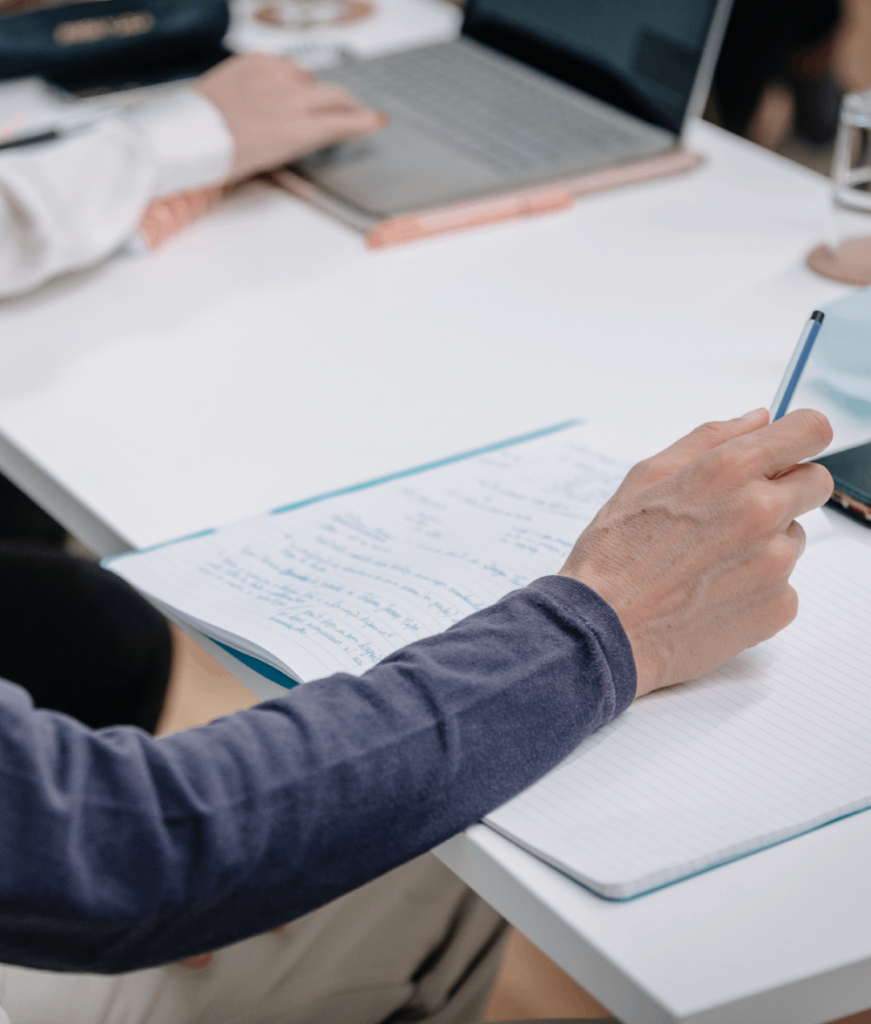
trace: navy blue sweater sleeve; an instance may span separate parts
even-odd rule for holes
[[[631,648],[614,611],[587,587],[565,577],[545,577],[434,637],[397,652],[360,677],[338,674],[198,729],[155,740],[134,727],[91,731],[64,715],[35,710],[23,689],[0,682],[0,961],[41,968],[112,973],[155,965],[225,945],[291,920],[378,876],[465,828],[542,776],[589,734],[619,714],[634,698],[636,682]]]

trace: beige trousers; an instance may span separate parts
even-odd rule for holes
[[[14,1024],[374,1024],[410,1021],[432,1024],[472,1024],[479,1019],[499,966],[507,927],[500,917],[429,853],[275,932],[218,951],[211,965],[200,972],[176,965],[115,976],[61,974],[0,965],[0,1003]]]

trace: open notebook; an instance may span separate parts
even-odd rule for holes
[[[488,817],[487,823],[599,893],[613,899],[627,898],[747,854],[871,805],[871,550],[851,541],[831,539],[809,546],[792,579],[802,602],[797,620],[775,638],[739,656],[701,680],[648,695],[590,738],[544,779]]]
[[[582,745],[547,777],[485,819],[490,825],[607,898],[631,897],[871,805],[871,551],[853,542],[829,539],[810,546],[793,578],[802,600],[798,621],[783,633],[698,682],[646,697]],[[558,570],[580,530],[617,486],[627,466],[587,448],[582,427],[559,430],[293,507],[157,548],[108,560],[110,568],[216,640],[247,655],[288,686],[338,671],[361,672],[401,645],[434,633],[530,580]]]
[[[581,529],[615,490],[628,466],[587,449],[582,425],[570,425],[262,516],[147,551],[107,559],[104,564],[210,637],[285,675],[269,677],[290,686],[338,671],[360,672],[414,640],[437,633],[516,588],[560,568]]]

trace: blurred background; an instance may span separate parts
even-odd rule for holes
[[[841,94],[871,88],[871,0],[735,0],[705,117],[713,123],[828,175],[830,168]],[[452,0],[461,6],[464,0]]]

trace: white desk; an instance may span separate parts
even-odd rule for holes
[[[86,542],[103,553],[159,541],[580,414],[599,424],[607,446],[650,451],[705,418],[731,415],[768,403],[808,310],[843,292],[803,269],[802,256],[823,232],[828,202],[824,179],[701,124],[692,141],[708,162],[691,175],[584,199],[572,212],[370,254],[352,232],[275,191],[251,186],[147,261],[118,260],[0,308],[0,467]],[[871,818],[867,813],[624,905],[604,902],[479,826],[439,850],[445,861],[628,1024],[681,1021],[696,1024],[814,1024],[871,1006],[871,884],[866,880]]]

